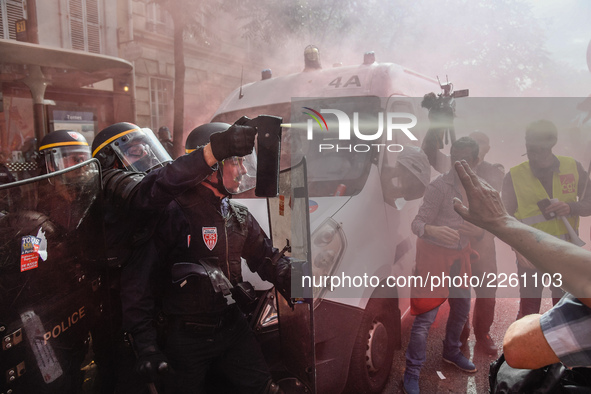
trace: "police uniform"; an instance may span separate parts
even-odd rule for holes
[[[81,366],[88,351],[88,333],[98,314],[100,300],[97,283],[101,273],[98,262],[103,263],[101,258],[102,244],[96,241],[102,239],[101,215],[96,213],[98,206],[99,178],[96,163],[91,162],[65,174],[51,174],[78,164],[67,160],[59,160],[60,167],[48,166],[48,162],[57,157],[66,158],[70,152],[83,162],[90,158],[90,150],[87,143],[80,134],[70,130],[58,130],[44,136],[40,149],[47,160],[43,169],[49,176],[30,180],[26,187],[35,198],[13,201],[1,225],[2,233],[0,297],[3,301],[0,314],[9,334],[15,327],[29,341],[13,342],[5,349],[13,352],[3,353],[1,367],[7,371],[7,379],[0,383],[0,392],[75,393],[81,391],[84,375]],[[14,191],[20,196],[20,187],[8,191],[14,197]],[[22,366],[9,374],[8,370],[18,365]],[[45,146],[52,148],[43,152]]]
[[[277,283],[280,279],[277,269],[280,256],[247,208],[224,198],[217,197],[207,186],[200,185],[184,193],[167,207],[152,239],[162,263],[149,267],[140,262],[126,267],[123,274],[123,287],[137,289],[133,298],[124,298],[124,326],[133,332],[138,347],[154,346],[156,333],[151,323],[157,298],[162,300],[162,309],[168,320],[168,331],[164,350],[175,373],[174,392],[200,392],[208,368],[221,369],[224,375],[243,392],[263,392],[270,383],[271,378],[260,348],[244,317],[229,294],[236,285],[242,281],[241,256],[245,259],[250,269],[260,275],[262,279]],[[160,292],[159,297],[155,297],[156,286]]]
[[[135,356],[123,341],[121,304],[120,283],[121,268],[133,260],[150,265],[149,260],[157,259],[156,253],[151,253],[148,241],[154,230],[159,214],[174,198],[190,187],[200,182],[213,171],[204,159],[203,150],[198,150],[193,153],[182,157],[162,168],[155,169],[146,174],[116,169],[110,169],[103,172],[103,185],[105,201],[104,213],[107,261],[108,265],[108,292],[104,306],[104,319],[93,331],[93,344],[102,392],[113,392],[116,386],[118,392],[144,392],[148,389],[132,369],[135,362]]]

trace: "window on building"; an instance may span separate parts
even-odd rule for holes
[[[158,78],[156,77],[150,77],[150,98],[151,120],[151,128],[156,131],[160,126],[167,126],[172,129],[171,125],[173,117],[172,112],[173,88],[173,81],[169,79]]]
[[[100,15],[100,4],[99,0],[69,0],[70,29],[71,33],[71,43],[73,49],[81,50],[94,53],[101,53],[101,33],[102,23]]]
[[[0,38],[5,39],[16,39],[16,31],[15,22],[22,19],[26,19],[26,14],[23,8],[23,0],[4,0],[0,2]]]
[[[171,35],[173,30],[172,27],[172,19],[167,11],[162,8],[159,4],[153,3],[146,4],[147,9],[146,16],[146,30],[154,32],[165,35]]]

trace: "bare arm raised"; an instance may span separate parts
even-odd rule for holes
[[[454,209],[466,220],[489,231],[521,253],[539,269],[544,272],[553,273],[560,273],[562,277],[562,287],[579,299],[586,305],[591,307],[591,256],[591,252],[557,238],[520,222],[508,214],[503,205],[498,192],[475,174],[466,162],[462,161],[453,164],[466,191],[470,209],[466,207],[458,199],[454,200]]]
[[[552,236],[522,223],[507,213],[498,192],[475,174],[466,162],[462,161],[453,164],[466,191],[469,204],[469,209],[458,200],[454,200],[454,209],[466,220],[489,231],[521,253],[539,269],[549,273],[560,273],[562,277],[562,287],[577,297],[586,305],[591,307],[591,283],[589,279],[591,274],[591,252]],[[506,361],[511,367],[535,369],[557,362],[559,358],[546,339],[541,323],[542,316],[538,314],[527,316],[513,323],[504,335],[503,348]]]

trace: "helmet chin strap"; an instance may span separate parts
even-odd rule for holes
[[[218,169],[216,172],[216,177],[217,181],[216,182],[212,182],[210,178],[212,177],[207,177],[202,183],[206,183],[214,188],[224,196],[226,197],[230,197],[232,195],[227,190],[223,184],[223,179],[221,173],[222,172]]]

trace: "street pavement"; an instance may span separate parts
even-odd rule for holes
[[[472,331],[469,340],[469,358],[479,370],[473,374],[468,374],[447,363],[442,360],[443,341],[445,334],[445,327],[449,311],[448,303],[446,301],[440,308],[438,315],[430,330],[427,345],[427,359],[422,369],[419,385],[422,393],[426,394],[453,393],[481,394],[489,392],[488,376],[490,363],[497,358],[474,350],[475,338]],[[511,289],[497,289],[497,296],[514,298],[497,298],[494,319],[490,334],[499,349],[499,357],[502,350],[502,340],[507,329],[515,320],[519,308],[518,287]],[[405,352],[409,341],[410,331],[414,317],[405,315],[402,326],[402,349],[395,352],[393,367],[389,381],[383,392],[385,394],[393,394],[402,393],[402,381],[405,365]],[[499,239],[495,239],[498,273],[516,273],[515,255],[513,250]],[[581,218],[580,237],[585,240],[589,240],[591,231],[591,218]],[[549,290],[545,288],[540,314],[553,307]],[[474,301],[473,297],[470,319],[472,319]],[[591,241],[584,248],[589,250],[591,246]],[[446,378],[439,377],[438,371]],[[468,356],[467,350],[464,354]]]
[[[421,371],[420,384],[421,392],[426,394],[445,393],[462,393],[477,394],[488,393],[489,387],[488,378],[489,364],[497,358],[474,350],[475,340],[472,332],[469,339],[469,353],[470,359],[476,366],[478,370],[474,375],[466,373],[443,361],[442,356],[443,342],[449,307],[446,301],[441,307],[437,317],[430,330],[427,345],[427,360]],[[513,298],[497,299],[495,310],[495,318],[490,333],[492,338],[498,347],[500,356],[502,345],[502,339],[506,330],[515,319],[518,309],[519,299]],[[409,341],[410,331],[413,317],[404,319],[402,338],[402,349],[395,353],[393,369],[390,380],[383,393],[402,393],[402,379],[405,366],[405,351]],[[550,299],[543,299],[542,304],[542,312],[550,308],[552,304]],[[468,357],[468,350],[464,353]]]

